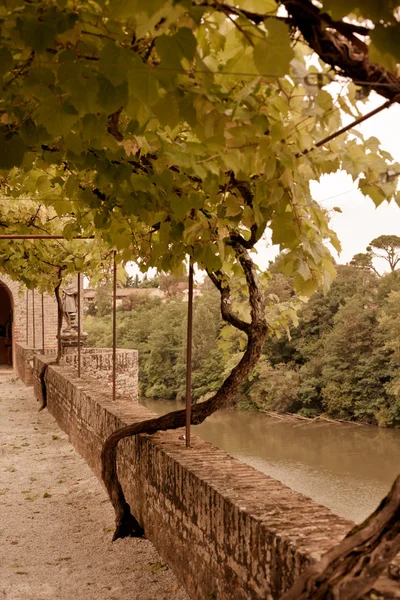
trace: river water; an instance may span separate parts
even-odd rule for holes
[[[271,476],[333,510],[337,514],[359,523],[373,511],[388,491],[394,479],[400,471],[400,430],[381,429],[371,426],[317,422],[290,421],[278,420],[260,412],[225,409],[214,414],[201,425],[192,427],[193,432],[242,461]],[[172,401],[142,399],[142,404],[159,414],[182,408],[182,404]]]

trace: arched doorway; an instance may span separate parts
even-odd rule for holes
[[[5,284],[0,281],[0,364],[5,365],[12,365],[13,347],[12,349],[13,313],[13,305],[11,292]]]

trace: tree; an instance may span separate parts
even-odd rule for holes
[[[137,273],[135,277],[132,275],[127,274],[126,280],[124,286],[124,288],[138,288],[139,284],[139,275],[138,277]]]
[[[381,337],[381,341],[383,345],[382,351],[389,376],[386,383],[386,391],[390,397],[385,412],[381,416],[382,424],[389,425],[400,425],[400,291],[392,291],[388,296],[385,303],[379,320],[379,324],[382,332]]]
[[[144,271],[151,267],[180,275],[187,256],[208,272],[221,297],[222,318],[248,336],[248,343],[241,360],[212,399],[194,408],[192,422],[198,422],[230,400],[259,357],[270,327],[265,318],[264,291],[249,253],[268,227],[272,230],[272,240],[284,250],[282,264],[297,290],[308,295],[320,285],[327,289],[335,273],[324,240],[339,246],[326,215],[310,196],[309,181],[342,167],[360,182],[360,189],[377,203],[396,195],[396,182],[379,180],[379,172],[400,170],[374,139],[364,142],[338,134],[341,122],[339,108],[353,116],[357,115],[356,90],[350,83],[347,95],[334,98],[324,87],[334,77],[325,64],[311,68],[304,57],[311,47],[336,73],[357,83],[364,94],[374,90],[389,100],[385,106],[398,100],[399,81],[395,74],[398,25],[391,2],[356,5],[325,0],[321,9],[308,0],[254,1],[252,13],[241,5],[156,1],[144,7],[136,1],[80,2],[79,7],[42,0],[29,3],[17,0],[4,8],[1,26],[1,74],[3,78],[0,139],[0,166],[4,171],[3,186],[6,196],[41,195],[68,219],[63,230],[67,237],[96,232],[111,248],[119,250],[122,262],[136,259]],[[104,477],[117,513],[118,533],[139,532],[118,484],[115,466],[116,445],[122,436],[181,426],[183,417],[180,412],[118,434],[107,442],[104,453]],[[231,296],[242,296],[246,286],[250,312],[243,319],[231,306]],[[346,18],[349,11],[375,25],[374,30]],[[286,7],[287,17],[277,14],[278,7]]]
[[[54,293],[58,307],[58,339],[57,362],[61,356],[61,332],[63,317],[63,310],[60,294],[60,288],[64,280],[69,278],[77,273],[85,270],[88,275],[98,271],[107,252],[101,241],[87,240],[52,240],[12,239],[13,234],[26,235],[33,234],[60,235],[65,224],[65,219],[59,219],[54,209],[41,203],[26,199],[20,199],[0,204],[0,229],[12,238],[5,240],[0,240],[0,271],[7,273],[11,278],[21,281],[30,289],[37,289],[41,293],[45,292]]]
[[[182,292],[182,285],[184,285],[187,290],[188,284],[188,278],[186,273],[179,276],[174,276],[176,275],[165,273],[160,274],[160,280],[159,287],[164,293],[166,297],[172,297]]]
[[[361,269],[373,271],[376,275],[380,276],[379,272],[375,268],[372,261],[372,257],[371,253],[368,252],[364,253],[359,253],[355,254],[350,262],[350,265]]]
[[[298,373],[295,369],[286,364],[282,363],[272,367],[265,359],[261,359],[258,366],[258,375],[255,383],[251,386],[250,397],[254,404],[259,408],[279,412],[286,412],[292,410],[298,399],[300,381]]]
[[[335,319],[335,326],[331,333],[324,339],[324,360],[323,377],[325,384],[322,392],[323,403],[330,415],[342,418],[356,418],[370,422],[375,420],[380,410],[388,405],[388,400],[384,385],[387,373],[385,361],[379,351],[380,344],[377,338],[377,308],[365,305],[362,298],[354,298],[339,310]]]
[[[396,270],[400,260],[400,237],[395,235],[381,235],[371,241],[369,246],[367,247],[367,251],[372,257],[381,258],[387,261],[392,273]]]
[[[375,267],[373,263],[373,258],[383,259],[387,262],[390,268],[390,272],[393,273],[397,270],[397,266],[400,261],[400,237],[395,235],[381,235],[371,241],[365,253],[356,253],[350,263],[350,265],[363,269],[367,269],[373,271],[376,275],[380,276],[380,274]]]
[[[158,288],[159,286],[159,276],[157,275],[153,276],[155,277],[150,277],[150,278],[145,274],[142,280],[138,285],[139,288],[144,289],[151,289]]]
[[[96,312],[96,316],[101,317],[108,315],[111,315],[112,309],[112,290],[110,284],[102,284],[97,287],[95,294],[94,301]]]

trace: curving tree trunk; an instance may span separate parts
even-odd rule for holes
[[[378,578],[389,565],[393,559],[400,551],[400,474],[395,481],[389,493],[374,512],[361,524],[354,527],[341,542],[325,554],[318,563],[310,566],[295,583],[290,590],[281,596],[280,600],[357,600],[364,597],[366,593],[370,591]]]
[[[191,418],[191,424],[196,425],[202,423],[206,418],[217,410],[225,406],[234,404],[241,386],[256,364],[262,352],[268,333],[268,328],[265,317],[265,299],[259,283],[254,264],[245,248],[236,239],[232,244],[247,281],[251,311],[251,323],[244,322],[231,310],[230,290],[221,272],[209,273],[211,279],[221,293],[221,312],[224,319],[247,334],[248,340],[246,351],[237,366],[233,369],[220,388],[212,398],[193,407]],[[102,452],[102,477],[115,511],[116,521],[116,529],[113,540],[128,536],[141,536],[145,534],[143,528],[131,513],[130,507],[126,500],[118,477],[116,465],[117,445],[124,438],[142,433],[151,434],[161,431],[176,429],[184,426],[186,417],[185,410],[178,410],[156,418],[122,428],[114,433],[106,440]]]

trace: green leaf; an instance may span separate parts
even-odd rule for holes
[[[100,75],[98,79],[99,89],[97,99],[99,104],[107,114],[111,114],[117,111],[128,103],[129,94],[128,93],[128,85],[126,81],[116,86],[113,85],[110,80]]]
[[[39,136],[38,131],[34,122],[32,119],[28,119],[20,126],[20,134],[25,143],[30,146],[36,146],[39,142]]]
[[[345,0],[324,0],[323,5],[323,9],[331,14],[334,19],[338,20],[352,13],[354,13],[372,21],[389,21],[394,20],[393,13],[393,9],[396,4],[389,1],[363,0],[362,2],[358,2]]]
[[[55,38],[57,33],[55,23],[52,23],[47,20],[41,21],[35,18],[17,18],[17,26],[19,27],[23,41],[30,47],[36,51],[41,52],[54,45]]]
[[[139,12],[144,11],[150,15],[156,12],[164,5],[166,0],[148,0],[144,3],[139,0],[109,0],[108,5],[109,11],[113,18],[120,19],[125,19],[134,18]]]
[[[11,70],[13,63],[13,58],[11,52],[5,47],[1,47],[0,50],[0,77],[4,76],[5,74]]]
[[[275,14],[278,8],[276,0],[238,0],[234,3],[240,8],[255,12],[262,15],[269,14]]]
[[[183,57],[191,61],[194,58],[197,42],[190,28],[182,27],[172,36],[163,35],[157,38],[155,44],[157,52],[160,57],[162,66],[175,69],[180,69],[182,66],[181,61]]]
[[[162,126],[169,126],[172,128],[178,124],[180,120],[180,116],[178,103],[176,95],[174,92],[168,92],[165,96],[156,103],[152,108],[153,113],[155,114],[159,121]]]
[[[293,215],[290,213],[284,213],[278,216],[273,220],[271,224],[272,232],[272,243],[282,245],[286,247],[290,247],[297,240],[297,236],[296,225],[293,219]]]
[[[132,72],[129,81],[129,94],[141,100],[147,107],[152,107],[160,98],[159,85],[156,70],[148,66],[143,64],[143,68],[136,70]]]
[[[334,19],[341,19],[346,16],[351,12],[351,3],[348,2],[348,0],[324,0],[323,5],[324,10],[330,13]]]
[[[140,5],[141,3],[137,0],[109,0],[108,5],[109,11],[113,18],[118,19],[127,19],[132,18],[141,10],[143,10]]]
[[[318,281],[315,279],[309,279],[305,280],[302,276],[299,275],[294,278],[294,286],[297,292],[302,295],[310,297],[318,288]]]
[[[385,26],[376,22],[374,30],[370,34],[371,40],[371,44],[369,47],[369,61],[379,63],[396,74],[397,65],[400,61],[400,46],[399,42],[400,36],[400,23],[394,23],[390,26]]]
[[[239,215],[242,211],[242,207],[240,201],[233,196],[229,196],[224,202],[224,206],[226,207],[225,213],[226,217],[231,217]]]
[[[257,40],[254,47],[253,53],[255,65],[259,72],[265,76],[278,77],[284,76],[288,73],[290,61],[294,58],[294,53],[291,44],[288,27],[285,23],[275,20],[267,20],[266,25],[268,32],[268,37],[263,40]]]
[[[10,169],[16,166],[20,166],[23,160],[26,149],[26,146],[23,140],[17,132],[13,134],[0,134],[0,169]]]
[[[36,122],[42,125],[53,135],[65,135],[69,133],[74,124],[78,121],[79,115],[74,106],[68,102],[63,103],[61,99],[52,96],[45,102],[41,104],[36,116]]]
[[[363,194],[370,197],[373,201],[376,207],[378,207],[386,198],[385,194],[383,192],[378,186],[374,185],[363,185],[360,189]]]
[[[99,68],[102,74],[115,86],[117,86],[126,81],[128,72],[131,66],[136,62],[139,67],[141,62],[130,50],[118,47],[113,41],[107,41],[100,52],[99,63]]]

